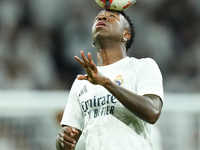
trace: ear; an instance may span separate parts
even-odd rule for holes
[[[123,34],[123,38],[127,38],[125,39],[130,40],[131,36],[130,32],[126,30],[124,30]]]

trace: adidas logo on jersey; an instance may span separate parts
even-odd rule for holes
[[[86,85],[85,84],[84,86],[81,90],[79,94],[79,97],[88,91],[87,90]]]

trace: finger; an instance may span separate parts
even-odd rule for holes
[[[72,148],[76,147],[75,146],[75,143],[71,143],[67,141],[65,141],[63,142],[65,147]]]
[[[59,135],[59,139],[58,137],[60,143],[63,148],[64,146],[63,141],[65,140],[60,136]],[[60,133],[59,132],[59,134],[60,134]]]
[[[63,143],[65,145],[71,146],[75,145],[76,141],[68,136],[66,135],[62,138],[63,137],[59,137],[60,144],[61,143]]]
[[[85,66],[84,62],[79,58],[80,57],[75,56],[74,57],[84,68]]]
[[[64,136],[62,137],[69,136],[73,136],[74,134],[72,130],[71,131],[71,127],[67,126],[68,127],[63,127],[62,129]]]
[[[68,150],[73,149],[70,147],[74,147],[74,144],[68,143],[70,142],[66,143],[61,136],[60,138],[59,136],[59,140],[61,145],[64,149]]]
[[[62,129],[59,133],[59,140],[61,144],[62,147],[64,147],[64,149],[69,150],[75,147],[76,142],[75,139],[72,138],[72,136],[76,135],[74,134],[77,134],[72,131],[76,129],[71,130],[73,129],[72,128],[68,126],[64,126],[66,127],[62,127]]]
[[[59,137],[63,137],[62,138],[64,137],[64,132],[62,131],[59,132]]]
[[[65,146],[63,142],[60,142],[60,144],[62,147],[66,147]]]
[[[77,79],[80,80],[87,80],[89,78],[87,76],[81,75],[77,75]]]
[[[74,136],[74,133],[71,131],[66,130],[65,134],[62,136],[61,136],[64,140],[62,141],[66,141],[65,140],[70,142],[73,143],[76,141],[72,138],[70,137]]]
[[[91,68],[95,70],[97,70],[97,68],[95,64],[92,59],[91,53],[88,53],[88,58],[90,65],[91,63]]]
[[[74,127],[71,128],[74,133],[78,134],[80,132]]]
[[[63,128],[62,126],[62,131],[65,136],[65,134],[70,135],[71,134],[71,130],[69,126],[64,126]]]
[[[74,149],[68,146],[69,145],[64,145],[63,149],[64,148],[66,150],[72,150]]]
[[[93,61],[92,58],[91,53],[88,53],[88,58],[90,65]]]
[[[73,149],[66,146],[64,146],[64,150],[73,150]]]
[[[95,64],[94,63],[93,61],[91,64],[91,68],[93,69],[94,73],[97,73],[97,68]]]
[[[64,149],[65,150],[74,150],[71,148],[69,148],[65,146]]]
[[[88,64],[88,60],[85,55],[83,51],[79,52],[81,53],[81,56],[84,62],[84,63]]]

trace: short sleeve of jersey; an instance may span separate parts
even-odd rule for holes
[[[69,94],[67,105],[66,105],[62,119],[60,124],[62,125],[66,125],[74,127],[82,131],[84,126],[83,117],[83,115],[80,104],[78,97],[78,83],[77,79],[76,79],[73,84]]]
[[[158,95],[162,100],[162,102],[164,97],[163,90],[163,86],[162,75],[159,68],[157,64],[153,59],[149,58],[145,59],[140,63],[137,74],[137,91],[139,95],[152,94]]]

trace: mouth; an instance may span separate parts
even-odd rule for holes
[[[99,27],[103,27],[107,25],[103,22],[101,21],[96,24],[96,28]]]

